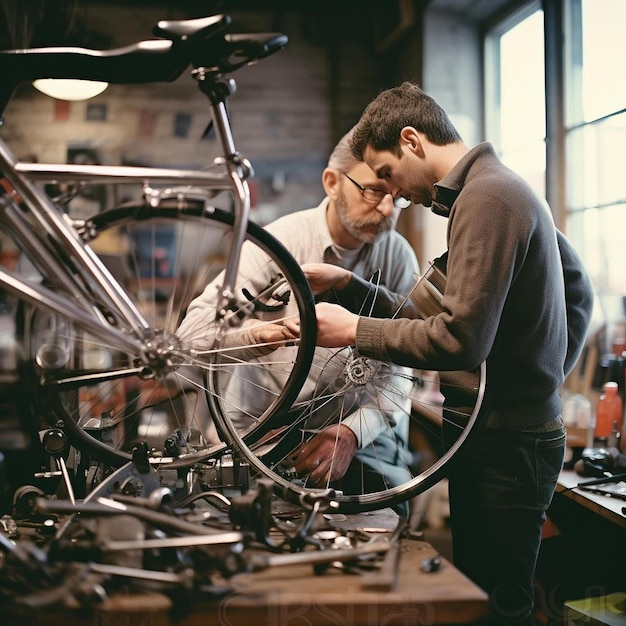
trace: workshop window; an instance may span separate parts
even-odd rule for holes
[[[487,78],[486,119],[487,135],[494,144],[503,162],[525,178],[541,196],[545,196],[545,136],[546,132],[545,113],[543,22],[543,12],[537,8],[538,3],[533,2],[493,29],[486,40]]]
[[[604,321],[612,323],[625,317],[626,275],[624,257],[626,246],[626,177],[623,172],[626,159],[626,50],[623,44],[623,34],[626,27],[626,3],[621,0],[570,0],[566,3],[565,20],[565,49],[564,53],[566,141],[567,232],[586,262],[593,279]]]
[[[492,140],[504,162],[530,182],[542,196],[546,196],[546,179],[556,181],[558,206],[552,206],[561,225],[583,258],[592,276],[603,322],[610,324],[625,318],[626,272],[624,268],[624,251],[626,247],[626,177],[623,170],[626,159],[626,48],[623,44],[623,33],[626,28],[626,3],[622,0],[562,0],[551,0],[558,9],[545,14],[539,1],[530,2],[489,30],[485,38],[485,120],[487,135]],[[544,30],[548,33],[563,33],[563,46],[557,64],[545,63]],[[547,96],[545,86],[556,80],[562,87],[562,97]],[[552,127],[546,125],[546,110],[555,111],[560,124]],[[546,146],[562,146],[547,159]]]

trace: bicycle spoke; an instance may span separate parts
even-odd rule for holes
[[[137,445],[145,442],[153,456],[180,467],[207,456],[206,451],[217,443],[216,422],[229,419],[227,414],[246,410],[251,421],[262,421],[291,403],[307,373],[313,348],[299,340],[251,342],[245,331],[250,328],[265,329],[294,315],[308,334],[314,333],[313,301],[306,281],[293,261],[265,231],[253,225],[245,243],[263,263],[253,272],[240,273],[236,287],[238,296],[232,300],[227,319],[219,319],[215,311],[190,331],[178,332],[190,301],[212,282],[218,286],[232,232],[232,215],[216,210],[209,214],[195,205],[186,212],[165,207],[142,208],[141,220],[135,221],[135,209],[117,210],[112,220],[106,213],[93,218],[98,233],[92,245],[99,252],[99,234],[124,243],[124,279],[137,307],[153,327],[154,338],[145,344],[145,353],[127,354],[106,343],[104,335],[95,339],[59,319],[32,310],[27,350],[34,355],[42,355],[38,367],[47,397],[55,407],[55,412],[69,427],[86,453],[124,463]],[[234,381],[241,387],[257,390],[255,407],[247,407],[236,391]],[[262,383],[271,368],[271,380],[280,380],[280,385]],[[271,353],[271,358],[250,357],[250,352]],[[282,276],[268,286],[265,275]],[[264,288],[256,288],[262,275]],[[207,388],[207,379],[217,383]]]

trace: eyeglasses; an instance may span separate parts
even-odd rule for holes
[[[379,189],[364,187],[353,179],[348,175],[342,172],[342,174],[358,188],[363,198],[368,202],[379,204],[389,192]],[[393,203],[396,208],[403,209],[407,208],[411,203],[411,201],[401,196],[393,199]]]

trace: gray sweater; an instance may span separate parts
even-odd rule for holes
[[[437,370],[470,370],[487,360],[487,394],[490,426],[514,429],[540,425],[558,416],[561,410],[558,388],[562,384],[568,344],[564,279],[555,226],[548,208],[526,182],[502,163],[488,142],[475,147],[461,159],[447,176],[436,185],[437,193],[432,210],[449,217],[448,232],[447,282],[440,314],[423,319],[410,301],[404,306],[401,319],[359,318],[356,341],[359,352],[363,355],[412,367]],[[388,293],[385,299],[379,296],[376,316],[385,317],[398,306],[398,297]],[[361,290],[356,284],[347,288]]]

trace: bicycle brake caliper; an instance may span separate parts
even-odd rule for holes
[[[280,273],[271,279],[267,286],[261,289],[256,296],[250,292],[245,288],[241,290],[243,294],[249,302],[253,303],[256,312],[276,312],[281,310],[288,305],[291,295],[291,291],[288,286],[283,275]],[[270,302],[275,302],[278,304],[270,304]]]

